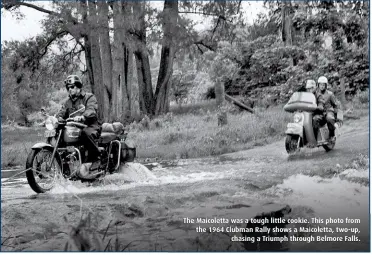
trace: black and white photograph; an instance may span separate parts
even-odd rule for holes
[[[308,252],[370,252],[370,3],[366,0],[291,0],[261,1],[221,0],[210,1],[178,0],[85,0],[51,1],[1,0],[1,251],[14,252]]]

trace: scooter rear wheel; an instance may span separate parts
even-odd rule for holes
[[[291,135],[287,135],[286,138],[285,143],[285,147],[288,154],[292,154],[299,150],[299,141],[300,137],[299,136]]]
[[[323,145],[323,149],[324,148],[326,152],[328,152],[334,149],[336,141],[336,140],[333,141],[325,145]]]

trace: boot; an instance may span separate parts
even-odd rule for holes
[[[90,168],[90,171],[93,171],[98,170],[101,165],[101,157],[99,157],[94,161],[93,162]]]
[[[330,130],[329,133],[329,141],[332,142],[336,139],[335,135],[335,131],[334,130]]]

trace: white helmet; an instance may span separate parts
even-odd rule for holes
[[[306,89],[311,89],[316,87],[316,83],[315,80],[307,80],[306,83]]]
[[[328,79],[324,76],[322,76],[318,78],[318,85],[320,83],[324,83],[328,84]]]

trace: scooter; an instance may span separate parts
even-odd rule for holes
[[[313,148],[322,146],[327,152],[332,150],[335,146],[336,140],[340,133],[338,129],[342,126],[343,120],[343,114],[340,109],[337,113],[337,117],[335,127],[335,137],[330,140],[329,130],[326,122],[322,123],[321,127],[316,129],[313,125],[313,116],[317,109],[316,99],[314,94],[309,92],[295,92],[291,97],[287,104],[284,106],[284,110],[288,112],[294,113],[293,122],[287,124],[285,144],[285,148],[288,154],[292,154],[304,147]]]

